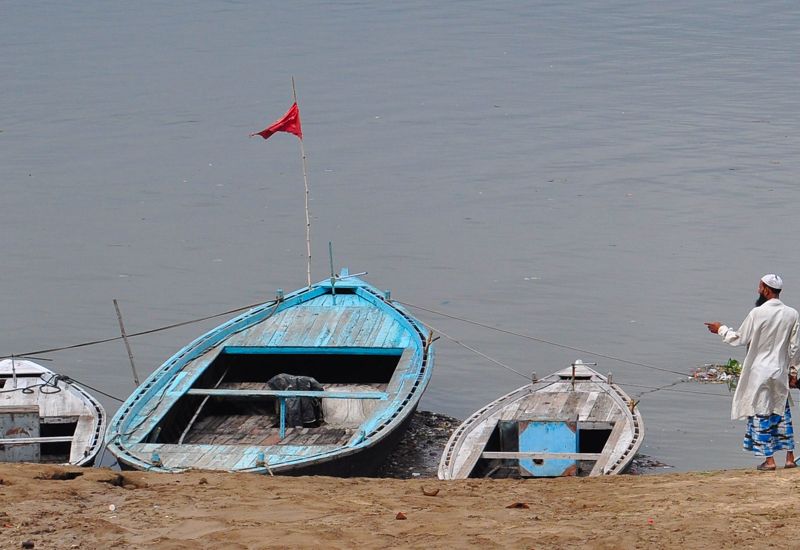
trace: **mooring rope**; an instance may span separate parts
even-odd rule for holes
[[[68,382],[74,382],[81,386],[89,389],[104,396],[116,401],[123,403],[125,400],[100,390],[72,377],[62,376],[62,380],[63,379]]]
[[[501,362],[470,346],[434,327],[426,322],[419,321],[430,330],[441,335],[447,339],[484,358],[491,362],[520,376],[527,380],[531,379],[528,375],[524,374]]]
[[[67,378],[54,373],[47,379],[41,378],[39,379],[44,380],[40,383],[27,386],[22,386],[4,389],[0,389],[0,393],[12,393],[18,391],[25,394],[34,394],[37,387],[41,393],[48,394],[60,393],[61,389],[58,385],[58,380]],[[46,390],[46,388],[51,388],[50,390]]]
[[[483,328],[556,347],[610,360],[663,372],[680,375],[682,379],[660,387],[631,384],[618,384],[646,389],[639,396],[660,391],[669,391],[702,395],[721,395],[707,392],[684,391],[670,388],[690,378],[690,374],[670,369],[593,351],[541,338],[532,335],[498,327],[463,317],[399,300],[394,301],[408,307]],[[128,339],[157,333],[229,315],[257,307],[278,303],[278,301],[260,302],[228,310],[223,312],[142,331],[127,334]],[[124,336],[119,336],[94,340],[71,345],[43,349],[21,354],[0,356],[0,360],[16,357],[28,357],[81,348],[122,340]],[[423,325],[454,343],[511,372],[527,380],[529,376],[463,342],[426,322],[421,321]],[[116,401],[124,402],[125,400],[102,391],[76,379],[64,376],[65,379],[72,380],[89,389]]]
[[[663,386],[657,387],[615,381],[614,383],[620,386],[626,386],[646,389],[651,391],[642,392],[639,396],[657,391],[667,391],[675,393],[724,397],[728,398],[730,396],[725,394],[698,391],[671,389],[671,387],[676,385],[679,383],[689,381],[688,380],[680,380]]]
[[[236,313],[269,303],[271,302],[259,302],[259,303],[243,306],[220,313],[163,326],[148,330],[126,334],[128,338],[138,337],[172,329]],[[76,344],[44,349],[20,354],[16,353],[10,355],[0,356],[0,359],[6,359],[14,357],[29,357],[35,355],[45,354],[92,346],[122,340],[124,336],[117,336],[108,338],[95,340]]]
[[[661,391],[668,391],[679,393],[728,397],[722,394],[706,392],[673,389],[673,386],[687,381],[691,378],[689,374],[636,361],[628,360],[610,355],[591,351],[543,339],[522,333],[496,327],[480,322],[398,300],[394,300],[403,305],[430,313],[506,334],[574,351],[624,363],[678,375],[682,377],[676,381],[658,387],[635,384],[615,382],[617,385],[634,387],[646,390],[637,394],[636,399],[640,399],[644,395]],[[425,326],[457,344],[506,369],[527,379],[528,376],[450,336],[426,322],[422,322]]]
[[[530,335],[497,327],[476,321],[401,301],[395,300],[399,303],[417,309],[484,328],[553,346],[615,361],[622,363],[629,364],[655,370],[689,377],[687,373],[656,366],[636,361],[629,360],[568,345],[540,338]]]

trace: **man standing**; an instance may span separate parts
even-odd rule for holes
[[[788,397],[789,393],[789,369],[796,364],[800,345],[798,325],[798,312],[778,299],[783,286],[782,278],[773,274],[767,274],[760,280],[756,304],[737,331],[718,322],[705,323],[709,331],[720,335],[725,342],[735,346],[744,345],[748,346],[738,384],[733,398],[731,419],[748,419],[743,448],[766,457],[765,461],[758,466],[757,470],[776,470],[774,456],[775,451],[786,450],[786,468],[796,468],[793,451],[794,441]]]

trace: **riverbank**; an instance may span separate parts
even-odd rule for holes
[[[62,548],[254,549],[272,547],[420,547],[447,548],[473,545],[492,548],[722,548],[789,547],[796,537],[798,488],[800,484],[798,469],[766,473],[744,470],[656,475],[528,480],[471,480],[444,482],[435,479],[299,478],[197,472],[175,475],[38,465],[0,464],[0,548]]]

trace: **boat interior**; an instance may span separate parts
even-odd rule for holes
[[[31,438],[36,442],[26,444],[0,445],[0,462],[11,462],[66,463],[70,461],[73,439],[80,419],[80,415],[62,414],[48,414],[38,403],[38,399],[28,398],[19,403],[5,405],[0,401],[0,433],[2,437]],[[15,387],[22,391],[26,388],[35,388],[23,395],[36,397],[44,380],[39,372],[21,372],[0,375],[0,389],[9,390]],[[50,392],[57,393],[61,390],[51,389]]]
[[[615,422],[545,421],[545,429],[548,433],[547,449],[541,444],[519,435],[529,427],[529,421],[515,419],[498,421],[469,476],[473,478],[507,478],[518,479],[526,477],[549,477],[549,475],[567,475],[588,476],[596,462],[596,458],[572,459],[563,460],[562,473],[554,474],[543,474],[536,471],[547,462],[542,458],[532,458],[527,461],[518,457],[512,458],[492,458],[492,453],[514,453],[538,451],[552,451],[555,429],[558,424],[571,424],[570,428],[563,431],[568,435],[563,440],[564,446],[558,450],[588,457],[602,453],[613,431]],[[573,463],[575,468],[571,470]]]
[[[345,445],[361,425],[378,408],[386,405],[386,393],[404,350],[395,348],[353,349],[246,347],[229,347],[222,350],[206,368],[184,395],[180,397],[143,440],[148,443],[220,445]],[[281,374],[311,378],[337,397],[305,396],[292,397],[287,395],[292,389],[276,392],[269,382],[274,377]],[[286,420],[281,430],[281,399],[289,408],[293,398],[306,400],[300,407],[313,406],[315,411],[314,418],[294,425]]]

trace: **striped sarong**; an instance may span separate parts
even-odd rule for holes
[[[746,432],[743,443],[744,450],[751,451],[758,455],[770,457],[776,452],[781,450],[790,451],[794,450],[794,443],[793,430],[790,407],[787,399],[785,411],[783,415],[776,414],[751,416],[747,418]]]

